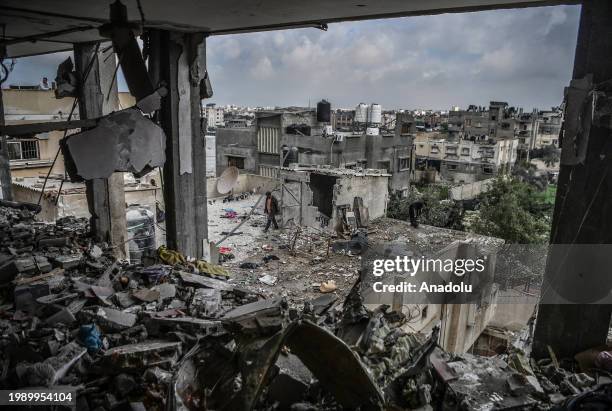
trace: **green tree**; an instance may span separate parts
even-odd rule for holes
[[[549,237],[552,206],[546,199],[546,194],[530,184],[511,178],[498,177],[494,180],[490,190],[480,196],[480,208],[479,213],[472,225],[472,231],[480,234],[502,238],[508,243],[519,244],[542,244],[547,242]]]
[[[561,150],[554,145],[550,144],[538,149],[531,150],[531,158],[539,158],[549,167],[559,162],[560,160],[560,156]]]

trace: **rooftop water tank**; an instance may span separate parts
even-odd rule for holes
[[[369,108],[368,114],[368,123],[373,124],[381,124],[382,122],[382,108],[380,104],[372,103]]]
[[[331,105],[327,100],[323,99],[323,100],[317,103],[317,122],[322,123],[329,123],[331,120]]]
[[[360,123],[364,124],[367,122],[368,118],[368,109],[369,109],[368,105],[364,103],[360,103],[356,108],[355,111],[354,122],[356,123]]]

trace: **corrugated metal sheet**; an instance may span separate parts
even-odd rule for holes
[[[275,127],[260,127],[258,130],[258,151],[262,153],[267,153],[278,154],[280,150],[279,139],[279,128]]]

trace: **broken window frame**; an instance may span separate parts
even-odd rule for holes
[[[40,149],[38,139],[34,138],[29,138],[25,139],[12,139],[6,141],[7,145],[7,149],[10,161],[15,161],[40,160]],[[18,152],[12,150],[10,146],[18,146]],[[29,156],[25,157],[23,153],[34,153],[34,156]],[[30,145],[28,148],[24,149],[24,144]],[[17,152],[20,157],[16,157]]]
[[[411,158],[409,157],[399,157],[398,160],[398,171],[406,171],[410,170],[411,166]]]
[[[401,126],[401,130],[400,134],[402,135],[406,135],[411,134],[412,124],[414,123],[410,122],[403,122]]]
[[[391,172],[391,162],[389,161],[378,161],[377,166],[378,169],[382,169],[386,170],[387,174]]]
[[[226,156],[227,162],[227,167],[235,167],[240,170],[244,170],[245,168],[245,157],[232,155],[228,155]]]

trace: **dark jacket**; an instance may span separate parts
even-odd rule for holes
[[[264,206],[264,212],[267,214],[277,215],[279,207],[277,199],[272,195],[271,198],[271,210],[268,210],[268,200],[267,196],[264,200],[265,201]]]

